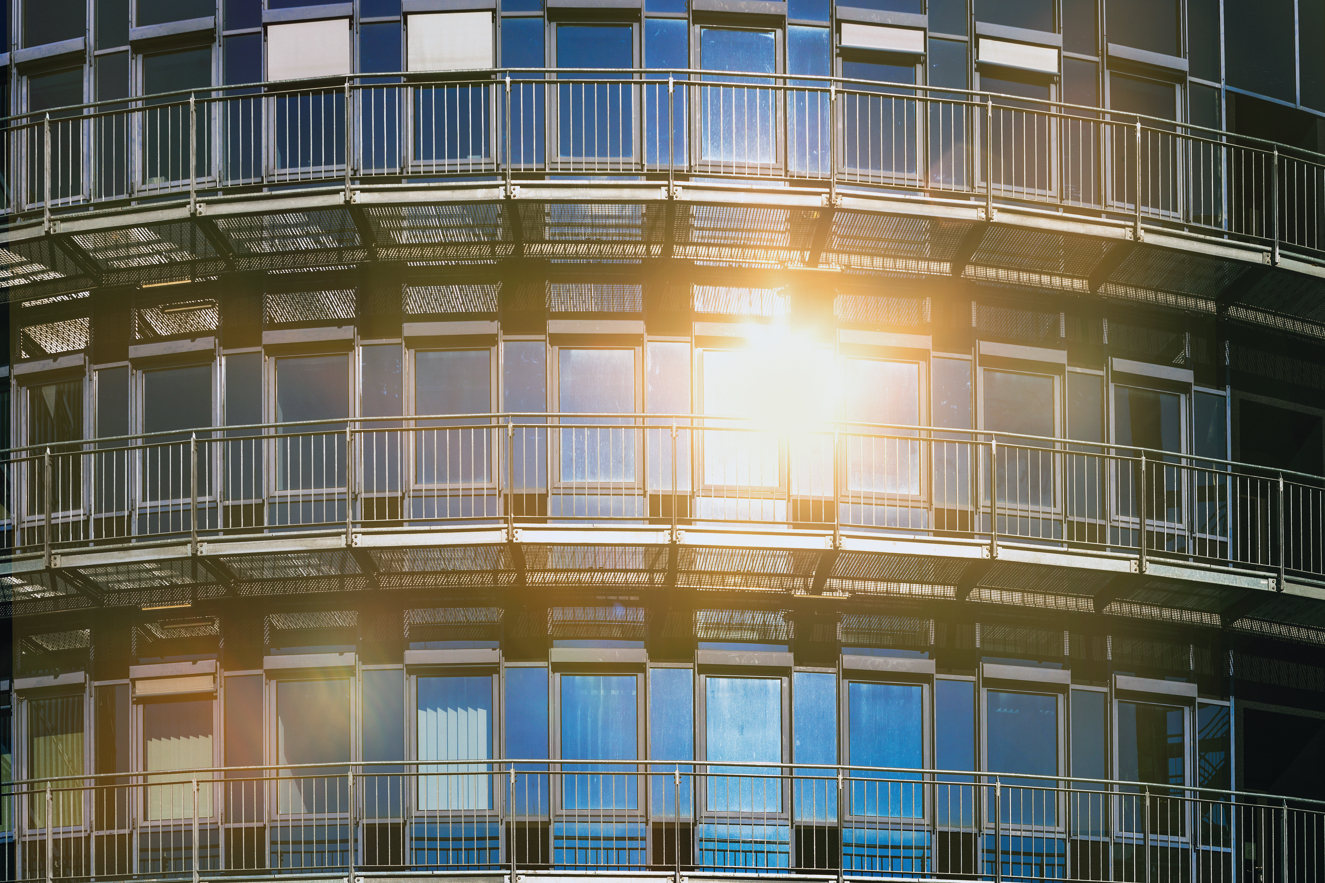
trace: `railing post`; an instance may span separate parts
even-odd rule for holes
[[[678,523],[678,504],[679,506],[677,455],[678,429],[674,420],[671,427],[671,481],[672,501],[671,510],[672,542],[676,542]]]
[[[355,809],[354,774],[352,769],[347,772],[347,783],[349,828],[348,861],[347,879],[348,883],[354,883],[356,863],[356,853],[358,844],[357,827],[358,821]]]
[[[196,171],[197,149],[196,112],[196,94],[190,91],[188,108],[189,118],[189,199],[190,213],[193,214],[196,210]]]
[[[1279,883],[1286,883],[1290,879],[1289,872],[1288,809],[1286,798],[1281,803],[1281,809],[1279,830],[1280,852],[1280,864],[1277,876]]]
[[[195,431],[191,434],[190,443],[190,544],[191,554],[196,555],[198,551],[198,531],[197,524],[198,514],[197,435]]]
[[[43,539],[45,567],[49,569],[52,565],[52,500],[51,496],[52,488],[52,463],[50,446],[45,449],[43,460],[43,486],[44,532]]]
[[[1141,121],[1138,116],[1135,126],[1135,166],[1134,183],[1135,187],[1134,208],[1135,213],[1134,222],[1134,240],[1139,242],[1142,238],[1142,173],[1141,169],[1142,129]]]
[[[1142,839],[1141,860],[1143,864],[1143,871],[1142,880],[1146,883],[1150,883],[1151,879],[1150,847],[1151,831],[1150,811],[1151,807],[1151,797],[1148,785],[1144,790],[1144,800],[1142,824]]]
[[[845,875],[844,817],[846,810],[844,803],[844,780],[842,768],[838,767],[837,772],[837,799],[836,812],[838,831],[838,872],[837,877],[838,883],[843,883]]]
[[[510,853],[509,857],[510,877],[510,883],[517,883],[517,853],[514,797],[516,786],[516,771],[514,763],[511,763],[509,768],[508,787],[509,797],[507,803],[507,819],[510,825]]]
[[[674,127],[674,75],[669,73],[668,80],[668,198],[671,198],[675,178]],[[675,439],[675,426],[673,432]]]
[[[347,76],[344,85],[344,96],[345,110],[344,115],[345,137],[344,149],[345,153],[344,162],[345,166],[344,177],[344,185],[345,189],[344,198],[347,204],[351,201],[353,144],[352,127],[353,114],[352,103],[351,77]]]
[[[991,558],[996,555],[998,539],[997,514],[997,487],[996,478],[997,440],[995,436],[991,436],[990,448],[991,458],[989,472],[989,489],[991,522],[990,526]]]
[[[681,777],[678,763],[674,770],[674,786],[676,821],[673,826],[674,834],[675,882],[681,883],[680,829],[681,807]]]
[[[1137,514],[1139,527],[1138,536],[1140,571],[1145,574],[1147,555],[1146,520],[1146,503],[1148,470],[1144,450],[1140,455],[1140,471],[1138,479],[1137,508]]]
[[[346,491],[345,540],[347,549],[352,546],[353,536],[353,509],[355,484],[353,474],[354,453],[353,448],[353,426],[347,423],[346,434]]]
[[[513,462],[514,458],[513,435],[514,428],[512,418],[508,416],[506,425],[507,453],[507,504],[506,508],[507,514],[508,542],[514,542],[514,484],[513,479],[514,473]],[[512,776],[514,775],[512,767]]]
[[[199,818],[199,786],[196,776],[191,781],[192,791],[192,874],[193,883],[199,883],[200,879]]]
[[[1286,570],[1286,539],[1285,535],[1286,521],[1285,512],[1286,508],[1284,476],[1281,471],[1278,475],[1278,511],[1277,515],[1278,525],[1278,583],[1276,588],[1281,592],[1285,590]]]
[[[833,547],[838,550],[841,546],[842,503],[841,498],[841,471],[846,461],[841,449],[844,442],[839,429],[835,426],[833,436],[833,454],[832,458],[833,480],[833,507],[834,511],[833,520],[834,526]]]
[[[1277,144],[1273,150],[1271,223],[1272,231],[1272,249],[1271,258],[1274,265],[1279,265],[1280,247],[1280,224],[1279,220],[1280,190],[1280,177],[1279,172],[1280,156]]]
[[[995,805],[994,816],[994,842],[995,846],[994,861],[994,877],[995,883],[1001,883],[1002,875],[1001,858],[1002,854],[1001,843],[1001,780],[996,778],[994,786]]]
[[[45,230],[49,231],[51,226],[51,188],[52,166],[51,120],[49,112],[44,115],[43,132],[44,143],[43,148],[44,161],[43,170],[43,220]]]
[[[50,784],[48,781],[45,792],[45,836],[45,880],[49,883],[53,880],[53,830],[54,826],[53,807],[53,798]]]
[[[512,137],[511,126],[512,115],[511,106],[512,100],[511,79],[508,72],[504,78],[505,88],[505,174],[507,197],[512,196],[512,146],[511,141]]]
[[[986,194],[985,221],[993,221],[993,157],[992,146],[993,112],[992,97],[988,97],[986,101],[985,141],[985,176]]]

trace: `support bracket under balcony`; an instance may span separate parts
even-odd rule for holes
[[[374,231],[362,208],[354,198],[346,203],[346,208],[355,227],[361,242],[367,251],[368,259],[374,262],[378,256]]]
[[[208,243],[225,261],[227,272],[234,272],[234,251],[227,237],[223,235],[212,219],[205,216],[206,204],[199,204],[194,215],[193,223]]]
[[[367,550],[351,545],[349,549],[351,556],[363,574],[367,579],[372,589],[379,589],[378,570],[375,560]]]
[[[1110,603],[1127,595],[1131,587],[1132,576],[1127,575],[1118,575],[1108,581],[1092,598],[1094,610],[1097,614],[1103,613]]]
[[[1273,271],[1270,266],[1252,264],[1240,273],[1220,291],[1216,298],[1220,313],[1226,312],[1229,306],[1243,301],[1254,290],[1257,285]]]
[[[233,572],[223,562],[213,557],[206,557],[195,554],[193,558],[195,564],[210,574],[213,578],[224,586],[227,595],[235,595],[237,591],[238,580]]]
[[[515,197],[518,188],[513,187],[508,190],[507,196],[503,202],[503,212],[513,246],[512,259],[522,259],[524,255],[523,219]]]
[[[1264,593],[1252,590],[1248,592],[1219,612],[1222,624],[1225,628],[1229,627],[1264,604],[1271,597]]]
[[[992,568],[995,563],[991,554],[991,559],[974,561],[967,565],[962,575],[954,587],[956,600],[964,602]]]
[[[820,212],[813,231],[807,255],[806,266],[811,267],[818,267],[821,261],[822,253],[830,239],[832,232],[836,210],[841,199],[834,194],[824,194],[825,206]]]
[[[831,575],[841,551],[837,548],[824,551],[820,556],[812,580],[810,591],[811,595],[821,595],[828,579]]]
[[[104,593],[94,582],[77,571],[65,568],[53,567],[51,572],[60,579],[75,587],[78,592],[90,600],[94,605],[99,607],[104,605]]]
[[[1091,270],[1088,279],[1089,291],[1095,295],[1133,251],[1136,247],[1136,242],[1128,240],[1121,240],[1115,242],[1099,260]]]
[[[990,222],[986,220],[973,224],[963,237],[956,249],[951,260],[951,276],[955,278],[962,277],[971,260],[982,244],[990,226]]]
[[[87,253],[83,248],[76,243],[71,235],[58,235],[53,238],[58,247],[79,269],[91,279],[95,288],[101,286],[102,273],[98,265]]]

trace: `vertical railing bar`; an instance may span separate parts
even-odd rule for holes
[[[192,555],[197,555],[199,550],[197,520],[198,516],[197,455],[197,432],[192,432],[190,440],[190,549]]]

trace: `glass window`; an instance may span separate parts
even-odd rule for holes
[[[142,704],[143,748],[144,770],[151,773],[205,769],[215,766],[213,754],[213,699],[206,698],[151,702]],[[154,775],[147,777],[147,817],[150,821],[187,819],[193,816],[192,774]],[[199,817],[213,817],[212,784],[199,780],[197,795]]]
[[[135,24],[140,27],[168,22],[182,21],[215,15],[215,0],[137,0]]]
[[[262,766],[263,762],[263,676],[259,674],[227,676],[225,683],[223,718],[224,736],[224,765],[228,767]],[[251,822],[265,819],[265,782],[251,781],[228,782],[224,790],[226,820],[232,822]],[[236,837],[239,850],[265,851],[265,836],[259,849],[256,838],[262,835],[261,829],[249,829],[248,833]],[[227,779],[252,779],[249,772],[227,773]]]
[[[52,198],[67,198],[82,194],[82,122],[77,118],[81,111],[75,108],[52,113],[50,191]],[[27,110],[32,113],[80,104],[84,99],[84,71],[81,67],[27,76]],[[34,202],[45,199],[45,157],[43,127],[29,129],[27,145],[29,150],[28,171],[28,199]],[[49,9],[58,4],[36,4],[38,8]],[[34,4],[25,4],[31,10]]]
[[[687,94],[684,88],[676,88],[670,96],[664,83],[657,83],[644,87],[645,161],[651,164],[666,164],[670,161],[678,161],[687,156]],[[684,19],[662,19],[648,18],[644,24],[644,67],[655,70],[689,69],[689,22]],[[665,81],[667,74],[647,74],[646,79]],[[672,120],[672,134],[669,141],[667,130],[669,107]]]
[[[1026,774],[1051,777],[1059,774],[1059,754],[1058,695],[988,690],[987,695],[987,770],[996,773]],[[1002,809],[1004,822],[1014,825],[1055,824],[1056,815],[1056,793],[1052,782],[1012,778],[1004,780]]]
[[[399,343],[360,347],[361,375],[360,416],[366,418],[396,417],[405,414],[402,398],[402,352]],[[362,479],[365,493],[396,492],[400,487],[401,422],[397,420],[369,420],[364,422],[357,443],[361,445]]]
[[[828,76],[831,72],[831,32],[825,28],[797,26],[790,26],[787,33],[788,47],[788,72],[793,75],[814,76]]]
[[[880,767],[901,770],[924,768],[924,730],[923,687],[916,685],[893,684],[853,681],[848,686],[849,763],[854,767]],[[856,815],[915,818],[922,814],[923,796],[919,785],[910,785],[908,781],[921,779],[918,773],[853,770],[852,777],[868,780],[851,782],[851,812]]]
[[[362,18],[397,16],[401,14],[401,0],[360,0],[360,14]]]
[[[541,12],[543,8],[542,0],[501,0],[500,7],[503,12]],[[538,22],[539,29],[543,28],[542,22]]]
[[[0,694],[0,785],[8,786],[14,779],[13,752],[14,741],[13,734],[13,716],[10,693],[6,691]],[[14,830],[13,800],[2,800],[0,804],[0,832],[8,834]]]
[[[549,738],[548,671],[542,666],[508,666],[505,671],[504,726],[507,758],[533,760],[549,758]],[[514,798],[516,813],[540,815],[548,811],[548,777],[544,775],[530,775],[529,771],[540,772],[548,770],[546,763],[518,764]]]
[[[398,669],[367,669],[362,672],[363,693],[361,715],[362,746],[361,759],[366,762],[404,761],[405,755],[404,671]],[[367,777],[363,782],[363,801],[367,817],[399,818],[402,813],[403,797],[402,765],[368,767],[365,772],[380,774]]]
[[[189,154],[190,150],[188,106],[171,98],[149,101],[143,117],[143,142],[145,146],[142,175],[148,185],[183,180],[189,176]],[[185,89],[199,89],[212,85],[212,46],[174,51],[141,56],[143,94],[151,95]],[[209,163],[209,147],[207,107],[201,106],[195,109],[196,125],[198,133],[194,174],[205,174]]]
[[[853,7],[886,12],[898,12],[910,14],[924,14],[923,0],[851,0]]]
[[[1098,55],[1096,5],[1095,0],[1063,0],[1062,6],[1064,47],[1065,51],[1091,55]]]
[[[361,73],[395,73],[403,70],[402,54],[402,33],[399,21],[385,23],[361,24],[359,30],[359,51],[358,68]],[[380,109],[386,105],[376,99],[373,103]]]
[[[1047,32],[1056,32],[1054,0],[975,0],[975,17],[977,21]]]
[[[343,421],[349,417],[349,364],[347,354],[279,358],[275,360],[275,399],[276,423],[290,423],[318,420]],[[304,426],[283,431],[277,447],[277,486],[281,491],[341,486],[344,480],[345,445],[343,427],[338,432],[334,426]]]
[[[971,363],[967,360],[936,358],[932,361],[933,387],[933,425],[937,427],[959,429],[972,429],[971,378]]]
[[[501,26],[501,63],[503,67],[518,68],[527,67],[540,68],[545,66],[544,42],[544,24],[541,19],[520,17],[503,20]],[[507,10],[511,9],[511,0],[507,0],[503,5]],[[534,0],[537,8],[541,9],[541,2]]]
[[[516,415],[540,414],[546,411],[546,346],[544,340],[532,341],[509,341],[503,343],[502,386],[502,408],[505,412]],[[527,427],[516,429],[511,440],[511,448],[514,452],[512,475],[515,488],[530,489],[542,489],[546,487],[546,456],[547,430],[528,426],[545,422],[542,417],[515,416],[514,421]]]
[[[1188,55],[1191,75],[1216,82],[1220,81],[1220,0],[1187,0]],[[1313,11],[1318,12],[1325,7],[1319,0],[1302,0],[1299,13],[1304,40],[1309,39],[1307,23]],[[1316,41],[1310,45],[1319,46],[1325,38],[1325,20],[1317,19],[1318,25],[1314,32]],[[1306,89],[1307,52],[1302,53],[1304,94]]]
[[[1117,705],[1118,727],[1118,778],[1125,781],[1164,785],[1186,785],[1186,709],[1142,702],[1119,701]],[[1183,819],[1185,811],[1179,792],[1152,788],[1150,806],[1151,834],[1180,834],[1184,828]],[[1124,830],[1135,832],[1142,830],[1141,814],[1144,810],[1140,800],[1124,800],[1122,822]]]
[[[603,82],[589,83],[581,82],[558,87],[558,106],[559,156],[583,159],[613,159],[633,156],[634,148],[631,126],[621,124],[633,116],[633,86]],[[629,69],[635,66],[635,31],[632,24],[558,24],[556,30],[556,67],[563,69],[590,69],[594,80],[612,77],[603,71]],[[575,73],[560,77],[576,79]]]
[[[1178,394],[1123,386],[1115,386],[1115,440],[1118,444],[1177,453],[1183,451],[1182,396]]]
[[[646,0],[645,5],[646,12],[653,13],[676,13],[683,14],[688,11],[688,5],[687,0]]]
[[[1180,5],[1178,0],[1109,0],[1106,4],[1106,30],[1109,42],[1170,56],[1182,55],[1180,37]]]
[[[994,469],[997,500],[1019,507],[1050,507],[1056,503],[1055,485],[1056,457],[1040,439],[1051,439],[1057,436],[1057,380],[1054,376],[988,369],[983,370],[983,423],[985,429],[1033,438],[1005,438],[997,453]],[[1032,535],[1039,529],[1031,527]]]
[[[796,671],[792,677],[792,709],[793,761],[798,763],[832,765],[838,763],[837,750],[838,709],[837,694],[837,676],[833,673]],[[837,788],[833,770],[806,768],[793,770],[793,796],[796,818],[801,821],[824,823],[836,818]]]
[[[1295,47],[1293,41],[1295,30],[1295,10],[1293,0],[1229,0],[1225,4],[1225,46],[1226,78],[1229,86],[1272,97],[1291,103],[1296,101]],[[1315,36],[1304,33],[1303,40],[1312,40]]]
[[[256,90],[232,90],[226,90],[227,100],[221,105],[220,122],[223,130],[222,155],[224,177],[232,182],[255,178],[259,172],[261,135],[263,124],[263,111],[260,97],[240,98],[240,94],[254,94]],[[222,38],[222,83],[228,85],[240,85],[257,83],[263,81],[263,35],[259,32]]]
[[[129,0],[97,0],[94,7],[95,25],[95,48],[99,50],[128,45],[130,24]]]
[[[964,37],[967,33],[968,18],[967,7],[965,0],[931,0],[928,4],[928,21],[931,32]]]
[[[690,668],[650,668],[649,673],[649,758],[658,761],[692,760],[694,756],[694,698],[693,673]],[[652,769],[659,774],[652,778],[654,816],[689,816],[693,811],[693,766],[686,764],[657,764]],[[679,794],[675,777],[678,771],[681,775]]]
[[[672,488],[673,470],[679,490],[689,489],[691,472],[690,455],[693,435],[689,428],[691,422],[683,416],[691,414],[691,350],[688,342],[652,341],[645,346],[646,369],[645,386],[646,408],[649,413],[673,416],[651,420],[650,424],[659,428],[648,430],[649,464],[649,489],[654,490],[668,490]],[[677,425],[675,464],[673,464],[671,425]]]
[[[904,437],[915,436],[917,431],[906,429],[880,429],[878,425],[896,427],[915,427],[921,425],[920,402],[920,367],[919,363],[850,358],[844,361],[845,417],[853,423],[869,424],[846,436],[848,489],[870,492],[916,495],[920,493],[920,443],[908,441]],[[903,437],[879,438],[880,434]]]
[[[964,680],[936,679],[935,684],[935,719],[936,723],[935,764],[937,769],[955,771],[976,770],[975,689],[975,682]],[[971,784],[973,777],[956,775],[940,775],[935,804],[938,823],[946,826],[970,828],[973,824],[977,796]]]
[[[1232,787],[1230,707],[1222,705],[1199,703],[1197,707],[1197,786],[1228,791]],[[1202,804],[1199,811],[1200,839],[1203,844],[1227,846],[1232,844],[1232,814],[1228,796],[1207,796],[1208,802]]]
[[[84,772],[84,696],[80,694],[31,698],[26,701],[27,757],[26,777],[34,779],[80,777]],[[74,827],[82,824],[83,806],[81,792],[75,789],[54,793],[52,803],[53,827]],[[44,800],[28,800],[30,826],[46,828],[46,804]]]
[[[129,435],[129,368],[125,366],[98,370],[96,374],[97,385],[96,436],[100,438],[110,438]]]
[[[767,164],[776,161],[775,111],[776,93],[769,88],[771,81],[763,78],[705,76],[705,83],[727,83],[731,85],[704,85],[701,90],[700,122],[702,134],[701,160],[720,163]],[[767,30],[703,27],[699,37],[700,66],[707,71],[738,72],[749,74],[772,74],[777,72],[777,32]]]
[[[830,5],[828,0],[788,0],[788,20],[827,22],[830,18]]]
[[[225,357],[224,423],[231,426],[252,426],[263,422],[262,370],[264,358],[260,352],[229,355]],[[254,500],[260,495],[262,484],[262,442],[258,436],[261,430],[236,430],[226,432],[222,485],[225,499],[232,501]]]
[[[782,704],[780,679],[706,676],[705,681],[705,743],[707,760],[716,763],[729,762],[782,763]],[[715,767],[707,778],[706,806],[712,812],[782,812],[781,779],[758,776],[777,776],[778,767]]]
[[[416,481],[426,484],[465,484],[489,481],[491,468],[490,446],[491,430],[483,427],[489,419],[472,420],[472,415],[485,415],[492,411],[492,393],[491,350],[472,350],[421,351],[415,354],[414,379],[415,413],[419,415],[471,415],[469,420],[436,420],[418,421],[417,425],[443,428],[416,433]]]
[[[132,770],[132,751],[130,731],[131,700],[129,684],[95,687],[96,712],[95,773],[126,773]],[[129,826],[129,788],[102,788],[92,793],[93,813],[99,828],[105,830],[123,829]],[[116,777],[97,780],[99,785],[129,785],[130,779]]]
[[[79,505],[82,497],[81,480],[82,469],[75,468],[75,455],[67,452],[69,446],[61,444],[83,439],[83,380],[78,379],[32,386],[27,389],[27,444],[41,448],[48,446],[52,449],[53,502],[57,511],[67,511]],[[29,507],[32,512],[45,512],[44,482],[29,482]]]
[[[636,382],[635,351],[631,349],[577,349],[561,348],[558,354],[558,399],[560,411],[566,413],[609,414],[632,414],[636,412],[635,386]],[[558,436],[562,480],[572,482],[612,482],[633,481],[636,475],[635,458],[637,438],[629,422],[602,417],[563,418],[566,424],[593,424],[581,428],[563,429]]]
[[[261,0],[223,0],[223,30],[230,30],[261,27],[262,22],[262,7]]]
[[[142,375],[142,421],[145,434],[212,426],[212,365],[194,365],[183,367],[145,371]],[[190,492],[190,456],[188,434],[182,432],[153,440],[158,445],[145,450],[143,466],[146,497],[149,501],[186,498]],[[201,496],[210,492],[208,467],[210,448],[205,442],[210,434],[199,431],[198,468],[198,491]]]
[[[635,760],[638,756],[638,681],[635,675],[560,675],[561,754],[562,760]],[[563,781],[563,804],[566,809],[578,810],[599,809],[634,809],[638,807],[637,777],[633,775],[567,775]],[[594,764],[562,764],[567,773],[630,773],[634,767]]]
[[[85,37],[87,8],[86,0],[30,0],[23,3],[23,46],[30,47]]]
[[[344,677],[301,681],[277,681],[276,687],[276,764],[281,767],[279,775],[291,778],[277,783],[278,812],[285,813],[339,812],[347,805],[348,795],[345,783],[345,770],[333,768],[298,769],[300,765],[348,762],[351,758],[351,728],[350,681]]]
[[[417,749],[419,761],[483,761],[493,758],[493,679],[491,675],[457,675],[417,678]],[[440,774],[421,777],[418,784],[418,807],[427,810],[488,810],[493,808],[490,765],[479,763],[430,763],[419,767],[421,773]]]
[[[1070,696],[1071,734],[1071,773],[1082,778],[1100,780],[1109,778],[1108,731],[1106,718],[1107,694],[1101,691],[1073,690]],[[1093,782],[1077,782],[1070,784],[1074,790],[1068,794],[1069,815],[1073,820],[1073,833],[1094,836],[1104,835],[1108,829],[1107,820],[1111,812],[1108,798],[1084,792],[1106,791],[1108,786]]]
[[[1165,82],[1124,75],[1114,72],[1110,78],[1110,107],[1116,110],[1169,120],[1177,120],[1177,92],[1173,84]]]

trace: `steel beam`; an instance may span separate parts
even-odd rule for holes
[[[966,268],[983,241],[990,227],[990,221],[984,221],[973,224],[963,237],[956,250],[951,260],[951,275],[955,278],[962,277]]]
[[[1131,241],[1118,241],[1095,264],[1088,277],[1088,284],[1091,294],[1097,294],[1102,286],[1136,248],[1136,243]]]

